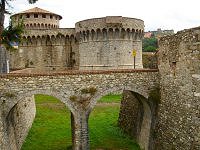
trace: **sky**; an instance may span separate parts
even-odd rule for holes
[[[17,0],[9,2],[13,8],[7,8],[14,14],[34,7],[38,7],[52,12],[60,15],[64,18],[60,22],[60,28],[74,28],[76,22],[87,19],[94,18],[109,16],[119,16],[135,18],[142,19],[145,25],[145,31],[154,31],[160,28],[163,30],[169,30],[173,29],[176,32],[181,30],[195,27],[200,26],[200,10],[199,8],[200,4],[200,0],[40,0],[35,4],[28,4],[27,0]],[[9,16],[7,14],[5,22],[5,26],[8,25],[8,20]]]

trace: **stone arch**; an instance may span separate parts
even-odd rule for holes
[[[65,39],[65,43],[68,44],[69,44],[69,35],[66,35]]]
[[[52,44],[52,43],[51,39],[49,35],[47,35],[46,38],[46,45],[51,46]]]
[[[135,87],[136,86],[125,86],[121,87],[117,86],[109,89],[107,89],[97,92],[91,100],[89,106],[88,110],[91,111],[95,106],[98,100],[103,96],[113,92],[123,92],[123,90],[133,91],[141,95],[143,95],[147,100],[148,98],[148,93],[143,90],[142,87],[140,89]]]
[[[37,26],[40,30],[40,23],[38,23]]]
[[[53,35],[51,35],[51,40],[52,44],[56,44],[56,39],[56,38],[58,38]]]
[[[143,36],[143,30],[140,29],[139,32],[139,38],[141,39]]]
[[[31,30],[33,27],[32,22],[30,25]]]
[[[120,36],[120,32],[119,28],[116,28],[114,33],[114,37],[115,39],[119,39]]]
[[[37,43],[37,45],[41,45],[42,43],[41,37],[39,35],[36,37]]]
[[[90,31],[88,29],[86,32],[86,40],[89,41],[90,39]]]
[[[32,36],[31,39],[33,45],[37,45],[37,41],[35,36]]]
[[[83,35],[81,31],[78,33],[77,32],[79,39],[79,41],[82,42],[83,40]]]
[[[66,98],[71,96],[67,96],[66,93],[59,91],[61,92],[54,92],[51,90],[33,90],[31,91],[25,91],[24,93],[17,95],[17,97],[13,99],[13,101],[12,105],[9,105],[9,107],[5,113],[5,116],[7,116],[12,108],[18,103],[22,100],[26,98],[26,97],[30,97],[34,95],[39,94],[49,95],[55,97],[65,104],[74,115],[75,111],[75,110],[72,103],[69,99]],[[64,94],[65,96],[65,97],[63,96]]]
[[[107,29],[103,28],[102,30],[103,40],[106,40],[107,38]]]
[[[141,104],[143,113],[142,114],[140,117],[141,121],[141,123],[136,126],[140,129],[139,130],[135,138],[138,142],[141,148],[145,149],[149,149],[150,145],[150,140],[152,132],[152,127],[153,111],[149,103],[149,97],[148,93],[140,89],[133,88],[133,86],[126,86],[124,87],[114,87],[110,89],[97,92],[97,93],[92,99],[87,112],[88,118],[93,109],[96,105],[97,101],[103,96],[108,94],[112,92],[118,92],[129,91],[133,93],[139,103]]]
[[[70,36],[70,39],[69,39],[71,43],[75,43],[76,40],[74,35],[72,33]]]
[[[135,31],[136,33],[135,29],[132,29],[132,39],[135,40]]]
[[[32,43],[31,37],[29,35],[27,38],[27,45],[31,45]]]
[[[63,95],[63,93],[53,92],[49,90],[36,90],[32,91],[27,91],[23,94],[18,95],[15,99],[14,103],[12,104],[8,110],[5,115],[6,116],[5,121],[6,127],[7,129],[5,134],[6,134],[10,148],[8,149],[16,150],[21,149],[21,147],[27,135],[29,130],[31,127],[32,123],[34,120],[36,112],[36,108],[35,103],[33,99],[33,96],[36,94],[42,94],[52,96],[58,99],[63,103],[64,103],[71,113],[72,116],[74,116],[74,109],[72,109],[72,104],[70,104],[69,105],[70,100],[68,100],[69,102],[67,102],[65,97],[61,96]],[[23,115],[21,115],[17,114],[19,109],[20,110],[25,114]],[[17,128],[16,126],[20,123],[24,124],[23,125],[23,128],[19,126]],[[30,118],[25,118],[25,120],[21,119],[25,116]],[[28,110],[28,112],[27,116],[26,116],[25,112]],[[26,110],[23,110],[27,108],[25,107],[29,108]],[[18,122],[16,124],[16,121],[20,121]],[[28,123],[26,123],[26,121],[30,122]],[[26,124],[24,125],[25,122]]]
[[[122,28],[121,31],[121,36],[119,36],[123,39],[125,39],[126,35],[126,32],[124,28]]]
[[[131,39],[131,32],[129,27],[126,31],[127,37],[129,39]]]
[[[48,23],[48,29],[52,28],[51,27],[50,23],[49,25]]]
[[[86,41],[86,32],[84,30],[82,36],[83,34],[83,41]]]
[[[108,33],[108,37],[109,39],[113,39],[114,38],[113,29],[114,28],[109,28]]]
[[[43,30],[44,28],[44,24],[42,22],[41,27]]]
[[[26,24],[26,28],[29,29],[29,24]]]
[[[101,39],[102,35],[101,30],[98,28],[96,31],[96,39],[99,40]]]
[[[94,30],[92,28],[91,33],[91,40],[95,40],[95,34],[96,34]]]
[[[138,37],[139,33],[138,29],[136,29],[135,34],[135,39],[138,40]]]
[[[37,26],[36,23],[33,24],[34,30]]]
[[[46,43],[46,38],[43,34],[41,40],[42,45],[45,45]]]

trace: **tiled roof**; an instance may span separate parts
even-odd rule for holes
[[[34,8],[23,11],[13,15],[21,14],[34,13],[38,13],[51,14],[56,15],[60,17],[61,20],[63,18],[59,15],[46,10],[36,7],[34,7]]]

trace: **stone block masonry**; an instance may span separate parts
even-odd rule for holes
[[[161,89],[161,103],[159,106],[158,117],[157,132],[155,136],[157,137],[157,149],[164,149],[191,150],[196,150],[200,149],[200,114],[200,93],[200,39],[200,27],[182,31],[173,36],[163,37],[159,42],[159,52],[158,56],[159,64],[158,66],[161,77],[160,83]]]

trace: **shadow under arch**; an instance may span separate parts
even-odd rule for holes
[[[65,101],[63,99],[61,100],[58,95],[54,93],[54,94],[47,92],[35,92],[37,91],[26,94],[24,96],[20,96],[19,100],[15,104],[10,110],[8,114],[5,119],[6,131],[8,133],[6,133],[8,141],[9,148],[7,148],[13,150],[17,150],[21,149],[23,143],[26,138],[34,120],[35,120],[36,112],[35,95],[42,94],[40,95],[50,96],[55,98],[61,102],[62,102],[64,106],[68,108],[71,115],[71,117],[73,117],[73,113],[70,111],[69,106],[67,106]],[[71,122],[70,119],[69,122]]]

